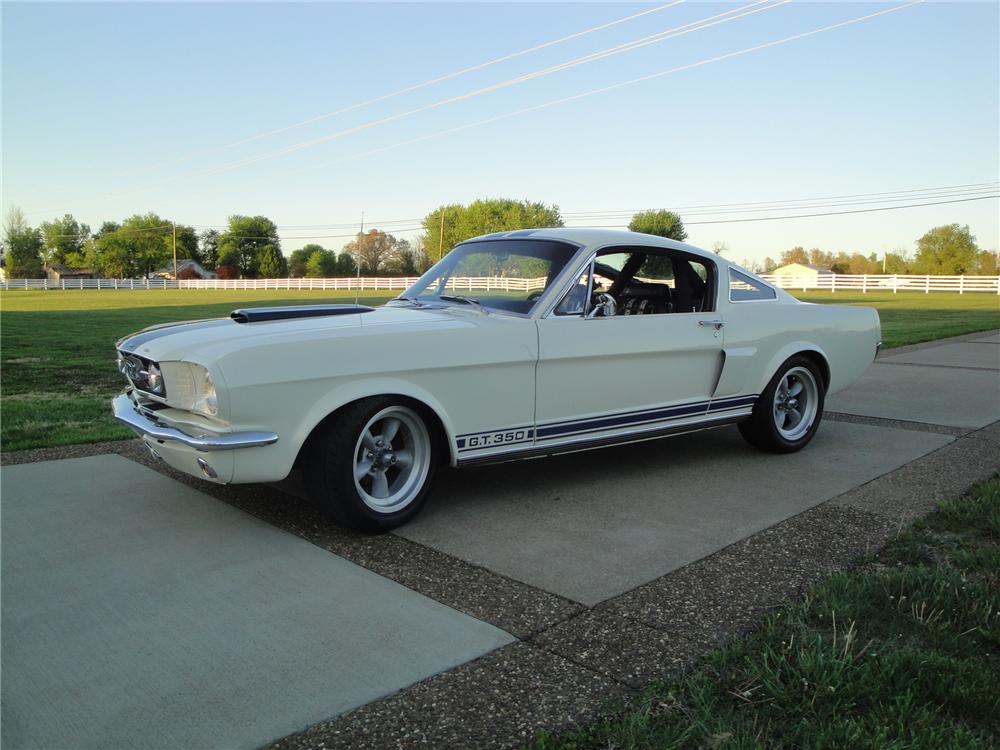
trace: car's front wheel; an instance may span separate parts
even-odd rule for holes
[[[305,477],[310,494],[338,523],[367,531],[388,530],[408,521],[420,510],[428,496],[435,465],[434,441],[425,419],[409,405],[389,396],[362,400],[341,410],[311,442],[304,468]]]
[[[812,439],[819,426],[823,413],[825,394],[824,381],[815,362],[807,356],[795,355],[784,362],[756,402],[751,418],[739,424],[740,432],[749,443],[763,450],[778,453],[790,453],[801,449]]]

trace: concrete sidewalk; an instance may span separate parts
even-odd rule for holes
[[[890,350],[883,353],[857,384],[829,399],[827,405],[829,411],[876,418],[933,424],[968,430],[980,428],[1000,419],[1000,333],[985,332]]]
[[[112,455],[3,468],[2,586],[3,748],[253,748],[327,717],[347,711],[481,655],[514,640],[499,629],[458,612],[124,458]]]
[[[939,498],[955,495],[1000,469],[1000,333],[989,332],[885,352],[856,386],[829,399],[827,418],[809,449],[786,457],[751,451],[733,428],[555,458],[443,474],[425,514],[396,534],[366,537],[331,526],[309,503],[269,486],[217,487],[156,466],[135,440],[110,446],[125,455],[5,467],[3,471],[3,747],[252,747],[276,740],[279,748],[515,747],[543,728],[554,729],[590,717],[603,703],[687,665],[720,638],[752,625],[762,612],[875,547]],[[100,448],[81,446],[58,453],[85,455]]]

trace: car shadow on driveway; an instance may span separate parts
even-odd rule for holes
[[[683,436],[535,460],[441,473],[428,507],[395,534],[586,605],[593,605],[687,564],[872,479],[952,441],[947,435],[826,421],[809,447],[793,455],[764,454],[746,445],[735,427],[719,428]]]

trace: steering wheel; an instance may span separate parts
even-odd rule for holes
[[[526,302],[532,303],[536,301],[541,297],[545,290],[537,290],[528,294],[526,298]]]

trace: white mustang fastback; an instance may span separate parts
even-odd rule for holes
[[[413,517],[426,501],[436,467],[470,465],[578,450],[734,423],[750,443],[769,452],[791,452],[806,446],[820,425],[825,395],[853,383],[875,358],[880,342],[880,318],[871,308],[805,304],[715,254],[660,237],[616,231],[561,228],[514,231],[475,238],[457,246],[402,295],[379,307],[332,305],[237,310],[229,318],[151,327],[118,341],[119,365],[129,386],[113,403],[115,417],[139,433],[152,452],[178,470],[219,483],[277,482],[300,466],[311,494],[339,522],[368,530],[389,529]]]

